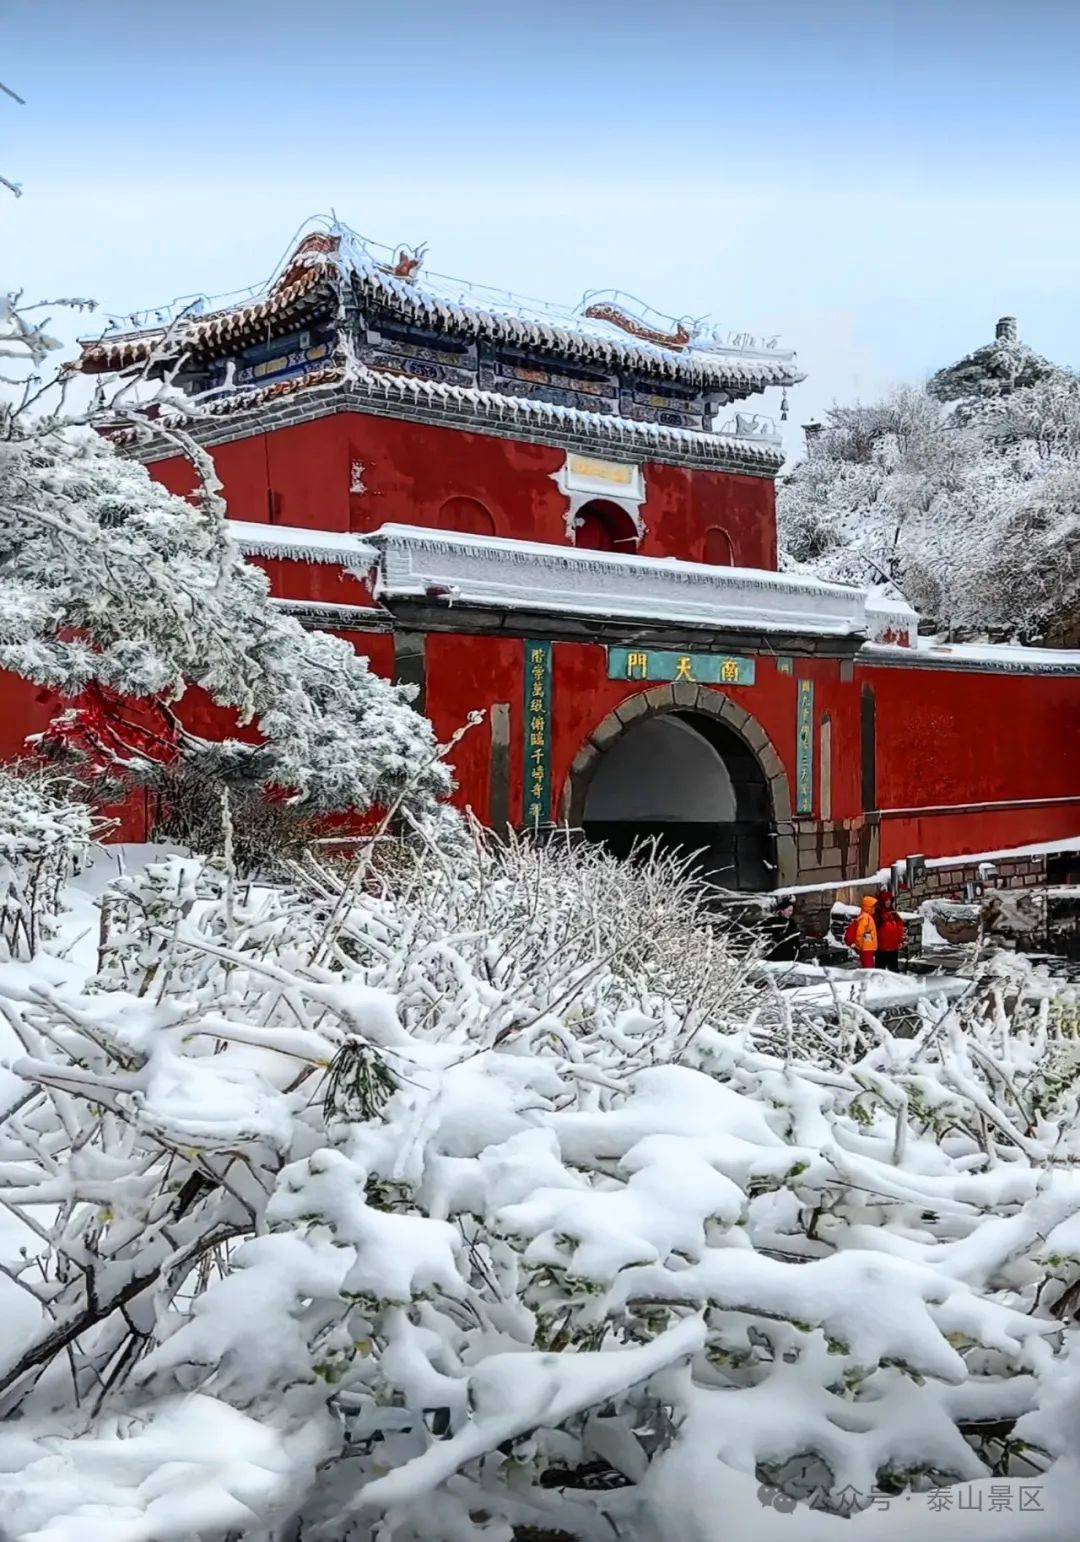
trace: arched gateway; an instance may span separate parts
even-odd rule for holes
[[[702,866],[722,886],[739,889],[771,889],[795,878],[795,853],[787,776],[773,745],[758,722],[721,691],[682,682],[655,687],[631,697],[598,725],[574,761],[564,794],[563,815],[568,823],[619,855],[627,855],[635,843],[655,836],[667,848],[702,852]]]

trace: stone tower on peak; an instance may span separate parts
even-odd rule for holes
[[[945,367],[932,376],[927,385],[928,392],[940,401],[952,401],[1008,394],[1014,390],[1056,377],[1065,377],[1066,372],[1020,341],[1017,317],[1004,315],[996,323],[994,340],[972,352],[956,363]]]

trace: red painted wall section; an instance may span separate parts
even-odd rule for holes
[[[640,511],[647,531],[638,551],[644,556],[671,556],[697,562],[704,562],[707,531],[716,527],[726,532],[731,542],[733,566],[775,570],[777,565],[775,486],[770,479],[647,463],[645,473],[647,498]]]
[[[440,528],[442,507],[449,499],[465,497],[478,501],[491,514],[496,534],[528,540],[565,544],[565,499],[552,478],[565,458],[560,450],[463,431],[352,414],[342,420],[348,427],[350,461],[359,460],[364,466],[363,481],[367,491],[352,500],[353,529],[366,533],[390,522]]]
[[[177,496],[188,498],[194,495],[198,487],[198,480],[194,467],[186,458],[180,456],[152,463],[147,469],[152,479],[159,482],[170,492]]]
[[[858,686],[841,680],[839,663],[831,660],[801,659],[793,662],[793,674],[780,676],[790,687],[785,703],[786,737],[783,748],[776,746],[785,764],[791,784],[793,812],[795,807],[795,777],[797,702],[797,681],[807,679],[814,683],[814,704],[813,773],[814,807],[812,817],[824,818],[822,803],[823,771],[821,763],[821,724],[827,716],[831,723],[831,817],[833,821],[854,819],[862,813],[862,775],[860,753],[860,714]]]
[[[389,522],[444,529],[444,505],[451,499],[473,499],[490,513],[496,535],[567,546],[567,500],[553,479],[566,458],[558,449],[459,430],[352,413],[342,414],[224,444],[212,450],[232,518],[310,528],[368,533]],[[646,500],[641,510],[646,530],[639,554],[703,561],[707,531],[717,527],[729,534],[735,566],[776,568],[775,489],[770,479],[690,469],[646,461]],[[196,485],[192,468],[180,457],[152,463],[150,474],[177,493],[188,495]],[[356,466],[365,491],[352,493]]]
[[[1039,678],[949,671],[859,668],[855,685],[872,684],[876,698],[878,804],[882,810],[882,861],[910,853],[959,854],[1066,837],[1080,831],[1080,683],[1074,678]],[[1031,807],[909,817],[888,816],[890,810],[1056,799],[1074,800]]]
[[[370,585],[350,571],[335,564],[306,562],[297,560],[252,556],[247,561],[266,572],[270,580],[271,593],[276,597],[294,600],[308,600],[332,604],[363,606],[374,606]]]
[[[15,674],[0,669],[0,761],[12,760],[27,753],[26,740],[28,736],[42,732],[66,703],[53,693]]]
[[[510,708],[511,820],[520,821],[523,774],[522,708],[524,692],[524,654],[521,640],[472,636],[433,634],[427,638],[427,708],[440,743],[445,743],[466,721],[470,711],[484,710],[485,721],[468,730],[450,757],[458,787],[452,801],[459,807],[471,809],[482,822],[490,819],[491,728],[489,710],[494,703],[506,702]]]
[[[945,857],[999,851],[1046,842],[1075,838],[1080,830],[1080,795],[1070,801],[1020,808],[896,818],[882,817],[880,840],[880,861],[884,866],[912,854]]]
[[[1074,678],[1039,678],[941,671],[861,668],[856,671],[856,684],[871,683],[876,697],[878,802],[882,809],[1080,795],[1080,683]]]

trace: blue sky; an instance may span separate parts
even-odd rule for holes
[[[1045,0],[789,0],[700,3],[582,0],[369,3],[365,0],[137,0],[0,0],[0,76],[28,100],[21,108],[0,97],[0,171],[24,183],[25,197],[0,201],[0,283],[42,293],[88,293],[118,313],[195,291],[219,292],[264,278],[303,218],[331,209],[361,232],[387,242],[427,240],[431,268],[569,303],[590,287],[621,287],[670,314],[710,314],[726,326],[783,334],[811,374],[792,401],[795,422],[929,371],[990,337],[997,315],[1017,313],[1025,340],[1061,361],[1080,365],[1080,217],[1076,196],[1080,133],[1078,8]]]

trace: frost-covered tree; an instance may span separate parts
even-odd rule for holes
[[[418,806],[447,791],[449,778],[438,757],[429,724],[410,707],[406,692],[378,678],[344,640],[309,630],[271,605],[265,575],[243,561],[229,534],[223,503],[209,474],[198,507],[171,494],[90,430],[8,412],[0,425],[0,665],[78,702],[63,728],[101,771],[130,771],[146,761],[215,752],[183,727],[183,697],[195,685],[251,727],[255,745],[230,744],[228,754],[248,775],[320,810],[363,809],[404,796]]]
[[[272,605],[266,575],[245,562],[230,537],[226,506],[211,458],[182,427],[163,424],[173,394],[169,380],[124,379],[77,417],[66,411],[70,375],[43,377],[40,366],[58,345],[46,329],[52,308],[91,309],[94,302],[78,298],[28,304],[18,292],[0,298],[0,357],[10,361],[6,400],[0,402],[0,666],[54,691],[73,702],[46,738],[78,753],[112,793],[137,781],[167,795],[177,779],[160,768],[190,762],[199,779],[250,790],[261,787],[316,813],[392,805],[430,812],[451,781],[428,722],[410,707],[411,689],[386,683],[345,641],[304,627]],[[98,423],[122,420],[138,435],[150,415],[191,459],[200,488],[193,502],[172,495],[94,429]],[[207,741],[184,724],[184,698],[194,686],[231,713],[240,737]]]
[[[976,1512],[963,1536],[1056,1539],[1069,1533],[1080,1410],[1080,1072],[1073,993],[1016,961],[992,962],[957,1004],[927,1004],[914,1037],[899,1039],[858,999],[827,1019],[800,1016],[753,978],[691,883],[667,866],[629,870],[596,853],[510,847],[403,866],[390,889],[366,863],[347,873],[310,865],[289,890],[238,884],[227,867],[173,859],[114,883],[98,916],[82,902],[51,954],[0,978],[0,1011],[14,1042],[0,1133],[0,1199],[23,1232],[2,1263],[0,1500],[10,1536],[35,1542],[329,1542],[700,1542],[732,1534],[826,1542],[959,1534],[931,1501],[943,1485],[996,1483],[1018,1504],[1017,1483],[1045,1478],[1038,1509],[1007,1532]],[[907,1495],[902,1513],[845,1516],[874,1493]]]
[[[780,537],[787,561],[830,578],[866,584],[894,583],[925,616],[943,628],[1000,629],[1026,640],[1071,643],[1080,641],[1080,381],[1006,335],[932,379],[926,391],[909,387],[876,404],[833,408],[806,457],[782,483],[779,500]]]

